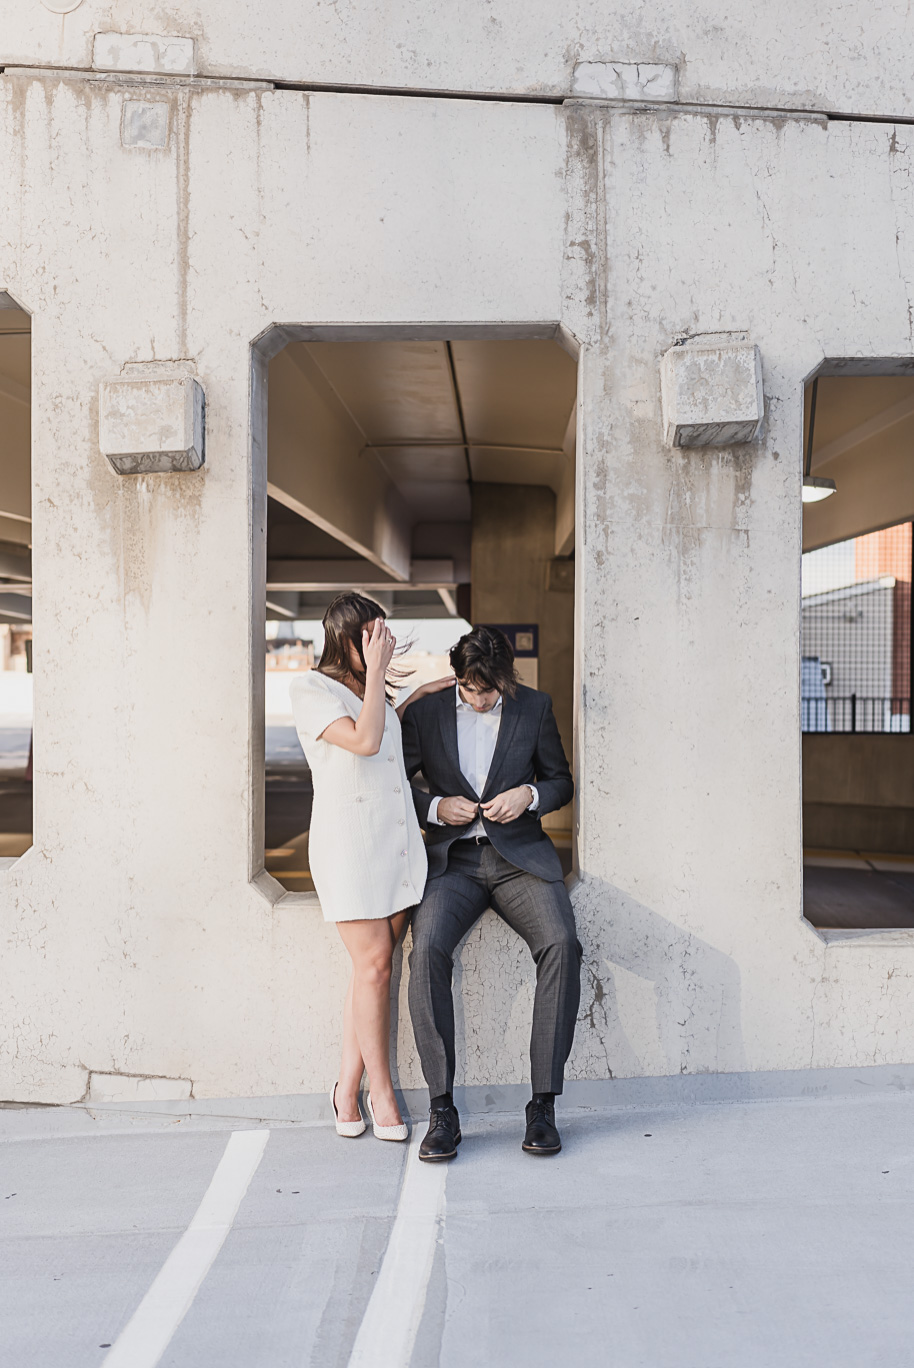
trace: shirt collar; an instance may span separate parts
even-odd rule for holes
[[[475,716],[484,717],[498,715],[502,712],[503,697],[499,696],[498,700],[488,713],[476,713],[472,706],[463,700],[458,686],[455,690],[457,711],[462,711],[471,713]]]

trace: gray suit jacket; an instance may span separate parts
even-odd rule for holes
[[[484,793],[474,793],[459,767],[455,694],[451,687],[422,698],[405,710],[402,729],[405,770],[411,781],[421,769],[431,792],[412,784],[414,800],[420,823],[426,830],[429,879],[445,872],[449,846],[469,829],[465,826],[428,824],[428,811],[432,796],[463,796],[474,802],[488,801],[499,793],[522,784],[536,784],[540,797],[537,813],[526,812],[513,822],[499,824],[482,817],[485,832],[498,852],[513,865],[553,883],[564,877],[556,850],[541,826],[540,817],[567,804],[573,795],[573,782],[548,695],[520,685],[514,699],[505,696],[496,746]]]

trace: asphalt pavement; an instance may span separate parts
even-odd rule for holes
[[[8,1368],[153,1368],[303,1368],[386,1368],[553,1364],[578,1368],[859,1368],[910,1363],[914,1323],[914,1095],[903,1091],[869,1096],[705,1104],[662,1108],[559,1109],[565,1150],[552,1160],[522,1154],[520,1116],[465,1115],[460,1156],[448,1166],[418,1165],[415,1150],[421,1127],[407,1145],[339,1138],[327,1122],[294,1120],[295,1106],[209,1104],[215,1115],[193,1116],[76,1108],[0,1108],[0,1344]]]

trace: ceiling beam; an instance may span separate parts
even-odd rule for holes
[[[332,586],[342,583],[363,583],[368,579],[373,583],[393,587],[397,582],[390,578],[379,575],[376,567],[364,560],[270,559],[267,566],[267,583],[269,589],[278,590],[300,586],[303,582],[309,585]]]
[[[0,395],[30,408],[31,402],[31,390],[29,386],[24,385],[5,374],[0,373]]]
[[[270,363],[268,398],[268,494],[377,567],[375,577],[401,581],[408,579],[411,520],[407,505],[377,455],[366,446],[367,438],[304,349],[293,347],[277,354]]]
[[[442,448],[449,449],[465,447],[470,450],[479,449],[562,456],[565,448],[542,447],[525,445],[494,443],[477,440],[465,443],[457,440],[432,440],[428,441],[410,440],[411,441],[371,442],[366,444],[366,449],[382,451],[392,449],[427,449]]]
[[[471,485],[473,480],[468,437],[454,355],[451,341],[447,340],[444,344],[453,397],[460,429],[465,458],[467,480]]]
[[[32,577],[31,553],[26,549],[21,550],[8,546],[0,546],[0,578],[7,580],[15,580],[30,584]]]
[[[914,392],[813,452],[812,469],[818,470],[862,444],[879,435],[897,424],[914,415]]]
[[[563,441],[563,454],[565,458],[556,494],[555,556],[560,557],[570,556],[575,545],[576,445],[577,407],[576,401],[571,408]]]
[[[458,612],[456,598],[454,592],[449,588],[439,586],[437,591],[450,617],[458,617]]]
[[[7,622],[30,622],[32,618],[32,606],[30,597],[17,593],[6,593],[0,592],[0,617]]]
[[[390,591],[456,591],[453,560],[415,560],[411,562],[409,581],[400,581],[379,577],[375,568],[362,561],[314,560],[270,560],[267,566],[267,592],[280,593],[286,591],[311,592],[326,589],[345,589],[354,587],[375,592]]]
[[[26,547],[31,546],[31,520],[14,515],[10,515],[0,509],[0,540]]]

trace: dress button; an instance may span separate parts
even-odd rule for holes
[[[408,888],[410,883],[406,880],[404,880],[403,883],[403,887]]]
[[[394,763],[395,756],[391,755],[387,757],[389,763]]]
[[[398,824],[402,826],[406,825],[405,824],[405,819],[398,819]]]
[[[401,857],[405,857],[407,853],[405,850],[404,850],[400,852],[401,856]]]
[[[401,790],[399,786],[396,786],[393,791],[397,794],[400,794]]]

